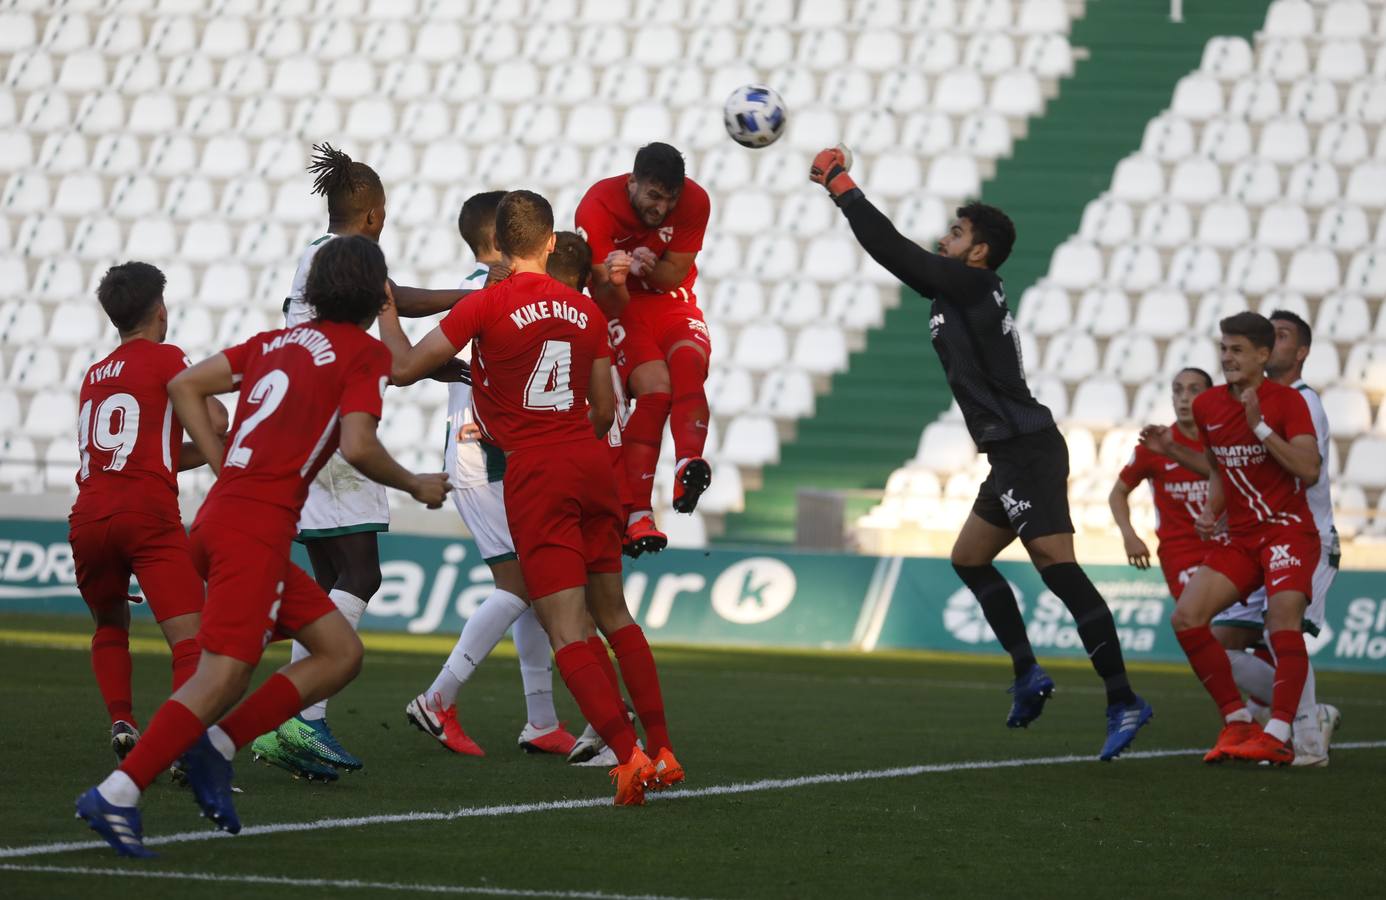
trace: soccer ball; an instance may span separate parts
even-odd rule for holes
[[[764,85],[752,84],[736,88],[724,103],[724,120],[726,129],[731,138],[743,146],[750,148],[763,148],[773,143],[783,134],[787,120],[787,111],[783,100],[776,91]]]

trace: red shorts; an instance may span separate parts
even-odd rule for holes
[[[1233,582],[1242,601],[1264,584],[1270,597],[1285,591],[1296,591],[1313,598],[1313,575],[1318,563],[1322,545],[1317,532],[1283,528],[1268,528],[1251,535],[1230,538],[1229,543],[1212,547],[1203,563]]]
[[[586,584],[588,573],[621,571],[621,543],[625,525],[619,505],[616,480],[607,447],[596,438],[514,451],[507,456],[505,503],[511,534],[530,598],[539,598]]]
[[[290,561],[288,544],[280,552],[242,531],[213,522],[199,521],[191,532],[192,560],[207,580],[207,599],[198,636],[201,649],[257,665],[268,642],[294,636],[300,629],[337,609],[325,592],[308,574]]]
[[[71,527],[69,537],[73,552],[77,584],[84,601],[94,613],[110,610],[128,602],[131,575],[136,578],[157,621],[202,611],[204,596],[204,585],[195,568],[190,554],[188,538],[181,523],[139,513],[121,513],[99,520],[84,522]]]
[[[1158,551],[1159,562],[1172,597],[1177,600],[1193,575],[1202,564],[1212,545],[1200,542],[1195,544],[1177,544],[1173,546],[1161,544]]]
[[[692,342],[702,348],[710,360],[711,348],[709,333],[702,314],[691,294],[687,301],[673,299],[669,294],[655,297],[638,296],[630,302],[620,316],[609,321],[609,329],[615,363],[623,384],[627,383],[631,372],[644,363],[666,359],[673,346],[682,341]]]

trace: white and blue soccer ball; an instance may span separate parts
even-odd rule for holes
[[[784,132],[787,121],[787,110],[783,100],[778,93],[768,86],[757,84],[748,84],[734,90],[724,103],[724,123],[729,136],[739,144],[752,149],[765,147],[775,142]]]

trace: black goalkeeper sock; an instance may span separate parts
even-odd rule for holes
[[[1022,676],[1035,665],[1036,661],[1014,593],[1006,580],[993,565],[977,566],[961,566],[954,563],[953,567],[961,579],[974,594],[988,623],[1003,647],[1011,655],[1015,676]]]
[[[1106,602],[1076,561],[1052,565],[1039,571],[1042,579],[1052,592],[1060,598],[1074,618],[1079,635],[1095,670],[1102,677],[1106,690],[1108,704],[1132,702],[1136,698],[1130,687],[1113,618]]]

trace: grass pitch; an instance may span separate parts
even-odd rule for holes
[[[111,769],[106,722],[86,653],[89,625],[83,617],[0,617],[0,748],[6,761],[0,844],[0,894],[11,899],[136,892],[143,898],[400,896],[444,893],[467,896],[719,898],[985,896],[1200,896],[1269,891],[1282,896],[1369,894],[1386,886],[1379,822],[1368,798],[1386,796],[1386,677],[1320,673],[1320,697],[1344,711],[1337,741],[1382,744],[1336,752],[1327,770],[1203,766],[1194,755],[1138,756],[1105,765],[1094,760],[1104,735],[1102,694],[1086,665],[1050,664],[1060,691],[1029,730],[1006,730],[1008,667],[990,661],[962,662],[912,654],[864,655],[656,647],[674,740],[689,775],[686,791],[639,809],[612,808],[606,773],[520,752],[514,744],[524,718],[518,668],[507,643],[464,689],[458,704],[463,727],[489,752],[484,759],[454,756],[404,723],[403,705],[429,684],[452,641],[442,637],[368,636],[365,672],[329,708],[334,731],[367,767],[333,785],[309,785],[240,756],[238,808],[246,827],[328,820],[331,827],[164,843],[159,860],[131,863],[102,848],[14,855],[15,848],[95,839],[71,814],[73,799]],[[1187,670],[1142,668],[1132,679],[1157,710],[1134,751],[1191,750],[1210,746],[1219,725],[1211,703]],[[153,626],[134,630],[136,706],[142,725],[167,692],[168,654]],[[161,780],[144,802],[146,836],[205,832],[190,796]],[[560,714],[581,726],[576,707],[555,678]],[[287,660],[282,644],[270,649],[260,676]],[[461,810],[466,816],[412,820],[406,814]],[[341,818],[394,816],[349,826]],[[594,802],[557,809],[560,800]],[[707,789],[740,784],[735,793]]]

